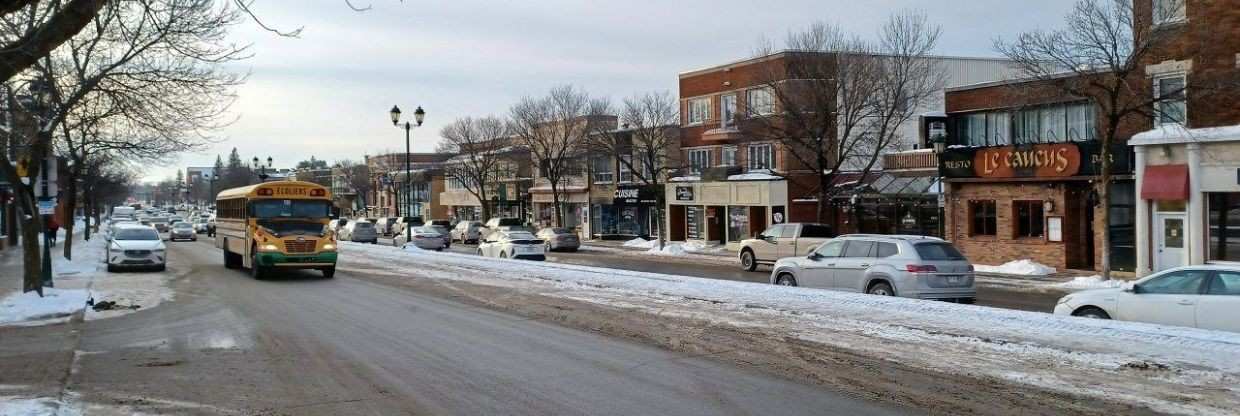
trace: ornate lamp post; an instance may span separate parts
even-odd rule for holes
[[[270,175],[267,173],[267,169],[271,168],[273,164],[273,160],[270,156],[266,158],[265,165],[256,157],[253,158],[251,168],[260,172],[257,175],[261,182],[266,182]]]
[[[406,201],[409,201],[411,196],[411,186],[410,175],[411,171],[410,154],[410,147],[411,129],[415,126],[407,121],[403,125],[406,132],[405,174],[404,191]],[[390,111],[391,120],[394,126],[401,127],[400,119],[401,111],[395,104]],[[414,112],[416,126],[420,127],[423,123],[425,112],[419,105]],[[412,226],[406,226],[406,242],[412,242]],[[408,216],[408,206],[405,211]]]

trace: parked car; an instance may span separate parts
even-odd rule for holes
[[[166,248],[159,234],[154,228],[142,225],[124,224],[119,224],[107,234],[107,248],[105,254],[107,265],[107,271],[114,272],[123,268],[153,268],[160,271],[165,270],[167,262]]]
[[[489,234],[499,231],[525,231],[530,233],[534,232],[525,228],[521,219],[517,218],[496,218],[492,218],[486,222],[482,231],[484,237]]]
[[[357,242],[362,242],[376,244],[378,239],[378,235],[376,231],[373,223],[365,220],[352,220],[342,227],[338,235],[338,240]]]
[[[560,227],[547,227],[539,231],[536,236],[545,242],[545,247],[546,251],[565,251],[576,252],[580,247],[580,241],[578,236],[572,229]]]
[[[1089,290],[1069,294],[1059,300],[1054,310],[1056,315],[1070,315],[1090,318],[1123,320],[1236,332],[1240,332],[1240,275],[1240,266],[1228,265],[1209,265],[1174,268],[1148,276],[1126,287]]]
[[[480,256],[488,257],[521,259],[545,260],[544,242],[527,231],[496,231],[485,237],[478,247],[477,252]]]
[[[976,298],[973,265],[950,243],[933,237],[889,235],[845,235],[825,242],[807,256],[783,258],[775,263],[770,279],[771,284],[840,290],[878,295],[952,301],[972,304]]]
[[[185,222],[177,222],[170,227],[169,236],[170,241],[184,240],[193,241],[197,241],[197,236],[191,223]]]
[[[447,244],[448,239],[445,234],[438,227],[430,226],[422,226],[412,228],[413,240],[414,245],[420,249],[441,251],[449,246]],[[406,234],[401,234],[394,237],[394,245],[398,247],[405,246]]]
[[[435,224],[433,222],[422,227],[429,227],[433,229],[440,234],[444,242],[444,248],[450,248],[452,242],[450,228],[444,225]]]
[[[207,232],[207,225],[208,221],[207,217],[198,217],[193,224],[193,229],[196,234],[202,234]]]
[[[459,241],[463,244],[468,243],[477,243],[482,237],[482,232],[484,228],[483,224],[478,221],[460,221],[451,231],[451,240],[455,241]]]
[[[396,221],[393,223],[391,231],[393,235],[400,233],[405,233],[405,229],[407,226],[418,227],[424,225],[422,217],[411,216],[409,217],[397,217]]]
[[[772,265],[778,260],[782,258],[807,255],[816,247],[831,239],[833,230],[827,225],[808,223],[775,224],[754,238],[741,241],[738,257],[741,268],[747,271],[755,271],[759,265]]]
[[[377,232],[384,236],[390,236],[394,234],[395,227],[393,227],[397,221],[397,217],[382,217],[384,218],[379,218],[377,222],[375,223]]]

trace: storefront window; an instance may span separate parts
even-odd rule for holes
[[[1015,238],[1029,238],[1042,237],[1044,228],[1043,225],[1044,220],[1043,201],[1013,201],[1014,216],[1016,220]]]
[[[1111,249],[1111,265],[1114,270],[1127,271],[1135,270],[1136,257],[1135,222],[1135,183],[1131,181],[1115,182],[1111,187],[1111,202],[1108,229],[1110,233]]]
[[[969,208],[971,219],[970,235],[979,236],[992,236],[997,235],[997,215],[996,202],[992,200],[986,201],[969,201]]]
[[[733,242],[737,242],[750,237],[749,232],[749,224],[748,207],[740,206],[728,207],[728,241]]]
[[[1208,229],[1210,246],[1209,251],[1211,261],[1240,261],[1240,193],[1209,193],[1208,198],[1209,219]]]

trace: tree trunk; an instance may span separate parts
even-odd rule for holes
[[[558,181],[551,181],[551,185],[553,198],[553,226],[560,227],[564,225],[561,207],[561,203],[558,185]]]
[[[39,235],[43,228],[40,215],[38,215],[37,207],[30,189],[24,185],[14,184],[18,194],[17,201],[20,208],[18,214],[19,223],[21,228],[21,241],[23,252],[23,292],[36,291],[42,297],[41,256],[39,241]]]
[[[64,259],[71,260],[72,252],[73,230],[75,226],[75,215],[77,207],[77,184],[76,180],[78,176],[77,167],[73,169],[69,169],[69,176],[67,182],[67,192],[64,193],[66,196],[64,208],[62,212],[66,218],[61,218],[66,237],[64,238],[63,251]],[[74,165],[81,165],[79,163]]]
[[[1102,140],[1100,155],[1100,181],[1095,185],[1101,207],[1098,217],[1102,225],[1102,230],[1098,230],[1101,236],[1101,246],[1099,251],[1101,255],[1101,275],[1103,280],[1111,280],[1111,237],[1109,231],[1109,208],[1111,204],[1110,185],[1111,181],[1112,153],[1111,144],[1114,140],[1116,134],[1115,127],[1117,120],[1110,124],[1107,134]]]

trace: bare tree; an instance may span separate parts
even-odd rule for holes
[[[480,118],[469,117],[458,119],[444,127],[441,131],[442,140],[437,144],[436,152],[456,155],[444,164],[445,179],[457,182],[481,203],[483,219],[491,217],[490,208],[487,204],[490,188],[501,179],[501,165],[506,163],[506,151],[511,148],[511,141],[507,134],[506,123],[498,117],[489,116]]]
[[[346,186],[356,194],[355,206],[357,201],[362,201],[363,207],[373,188],[371,175],[369,167],[366,163],[360,163],[350,160],[341,160],[335,164],[335,168],[339,169],[344,177],[344,182]]]
[[[606,115],[610,105],[605,100],[592,98],[587,93],[572,86],[553,87],[548,95],[540,98],[525,97],[510,109],[509,132],[527,147],[535,161],[539,177],[547,180],[551,189],[554,214],[554,225],[561,227],[564,223],[562,191],[567,179],[584,171],[580,157],[584,149],[583,144],[591,133],[599,130],[598,124],[610,124],[614,129],[615,117]]]
[[[771,97],[771,104],[747,103],[742,113],[745,117],[737,123],[753,139],[780,142],[797,165],[786,168],[789,173],[802,173],[815,178],[818,221],[827,221],[831,199],[847,189],[832,185],[845,168],[859,171],[863,180],[875,167],[880,156],[902,140],[900,126],[909,120],[934,97],[934,93],[941,88],[942,78],[928,55],[937,43],[941,29],[928,23],[924,14],[914,11],[904,11],[892,15],[880,31],[878,42],[868,41],[825,23],[816,23],[804,31],[790,33],[785,41],[786,57],[781,65],[769,64],[759,71],[758,83]],[[763,56],[777,53],[768,46],[757,50]]]
[[[1154,61],[1176,32],[1153,29],[1150,21],[1141,21],[1133,7],[1133,2],[1110,0],[1079,0],[1065,19],[1065,28],[1025,33],[1010,42],[1000,39],[995,41],[996,49],[1017,64],[1023,76],[1059,94],[1088,100],[1100,121],[1096,126],[1100,148],[1099,180],[1093,184],[1102,209],[1097,212],[1103,225],[1109,223],[1110,189],[1114,159],[1113,146],[1119,144],[1120,126],[1132,122],[1144,124],[1155,117],[1165,117],[1184,122],[1183,115],[1163,111],[1160,104],[1167,100],[1183,100],[1188,92],[1200,97],[1228,90],[1236,91],[1235,79],[1215,79],[1205,76],[1193,76],[1183,87],[1154,93],[1144,71],[1145,65]],[[1109,280],[1112,267],[1110,258],[1111,238],[1107,231],[1101,234],[1102,277]],[[1185,6],[1181,1],[1154,2],[1165,9],[1153,10],[1154,14],[1171,13]],[[1031,87],[1027,84],[1020,84],[1022,91],[1016,94],[1026,94]]]
[[[677,99],[667,92],[631,96],[625,99],[619,111],[620,129],[609,129],[605,123],[596,123],[597,130],[586,143],[590,153],[616,159],[642,185],[656,190],[655,216],[660,228],[658,235],[659,247],[663,249],[667,236],[664,227],[666,193],[659,189],[680,165],[679,150],[680,143],[679,126],[679,107]]]

